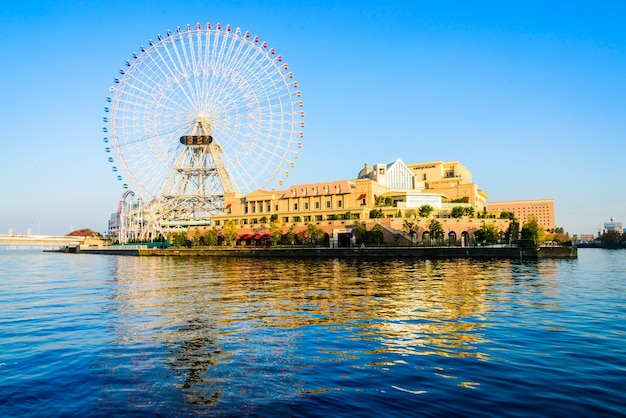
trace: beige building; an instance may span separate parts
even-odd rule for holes
[[[284,190],[258,190],[248,194],[228,193],[224,196],[225,214],[212,216],[210,227],[220,231],[227,221],[234,221],[240,241],[268,238],[270,220],[275,219],[282,223],[284,233],[294,225],[296,234],[304,230],[312,222],[331,236],[331,245],[337,245],[341,234],[350,234],[352,226],[357,222],[366,225],[369,230],[376,224],[381,224],[390,236],[385,239],[401,240],[404,217],[416,216],[420,207],[427,204],[434,208],[433,216],[440,218],[447,236],[453,241],[469,245],[474,232],[485,220],[471,219],[450,219],[450,211],[454,206],[472,207],[477,214],[486,209],[487,194],[472,183],[471,173],[458,162],[432,162],[407,165],[399,159],[389,164],[376,164],[371,168],[367,163],[354,179],[294,185]],[[502,231],[508,229],[508,220],[490,220]],[[374,208],[382,212],[382,218],[376,220],[370,219],[370,213]],[[421,219],[420,235],[426,233],[426,219]],[[196,227],[188,230],[188,235],[193,236]],[[209,226],[204,225],[200,230],[206,230]]]
[[[415,163],[407,165],[414,175],[416,179],[424,184],[424,189],[427,191],[444,195],[448,201],[456,201],[463,200],[472,205],[478,213],[486,209],[487,205],[486,201],[489,196],[472,182],[472,173],[458,161],[447,162],[435,161],[433,162]]]
[[[519,221],[520,226],[527,222],[530,215],[534,215],[542,226],[547,230],[556,228],[554,209],[554,199],[538,199],[536,200],[502,201],[503,202],[489,202],[489,206],[488,208],[490,213],[498,213],[504,211],[512,212]]]

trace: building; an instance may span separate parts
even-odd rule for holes
[[[512,212],[519,221],[520,225],[524,225],[529,219],[530,215],[534,215],[537,219],[538,223],[547,230],[555,229],[556,227],[554,212],[554,199],[538,199],[536,200],[524,200],[512,201],[490,202],[488,208],[490,213],[496,213],[504,211]]]
[[[614,221],[614,217],[610,217],[610,222],[606,223],[604,223],[604,233],[611,232],[615,232],[620,234],[623,233],[622,224],[621,222]]]
[[[486,199],[488,195],[471,182],[471,173],[458,162],[433,162],[407,165],[399,159],[390,164],[376,164],[371,168],[367,163],[354,179],[294,185],[284,190],[258,190],[246,195],[234,192],[224,194],[225,210],[223,214],[213,216],[211,227],[222,233],[227,222],[232,222],[235,226],[239,240],[255,242],[269,237],[269,227],[272,220],[280,221],[284,232],[293,227],[296,233],[306,230],[308,224],[314,224],[331,236],[331,246],[342,245],[351,234],[351,227],[357,223],[364,225],[369,229],[377,224],[384,227],[390,241],[413,240],[402,231],[404,218],[417,217],[420,206],[429,205],[435,209],[433,215],[441,219],[448,241],[469,245],[475,232],[485,220],[471,219],[451,219],[450,212],[454,206],[471,207],[478,213],[486,209]],[[421,219],[416,238],[420,241],[428,232],[426,219]],[[488,220],[497,225],[498,230],[504,233],[508,227],[509,220]],[[381,212],[381,218],[370,219],[370,212],[375,209]],[[189,236],[195,235],[195,228],[188,231]],[[207,225],[199,231],[207,230]]]
[[[457,161],[446,162],[438,161],[430,162],[408,164],[407,166],[415,176],[416,181],[422,182],[425,191],[441,194],[446,198],[446,202],[466,202],[473,206],[477,212],[483,212],[487,207],[487,200],[489,196],[475,184],[472,181],[472,174],[467,168]]]

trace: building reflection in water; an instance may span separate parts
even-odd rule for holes
[[[494,325],[490,312],[496,307],[532,302],[528,295],[539,291],[544,302],[546,293],[558,291],[558,285],[549,279],[557,269],[554,263],[529,263],[507,260],[479,261],[473,260],[391,260],[385,261],[238,259],[232,258],[118,257],[113,259],[114,292],[111,309],[116,315],[113,326],[121,351],[134,346],[150,347],[150,355],[162,359],[162,364],[151,359],[149,379],[172,380],[181,395],[181,403],[212,406],[222,399],[285,399],[307,390],[303,375],[321,361],[350,361],[358,368],[393,364],[389,356],[434,356],[459,358],[470,357],[485,361],[490,359],[485,329]],[[510,287],[519,286],[523,300],[502,300],[514,297]],[[137,364],[137,370],[144,370],[147,364]],[[532,281],[541,274],[541,281]]]

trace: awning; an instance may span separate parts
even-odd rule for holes
[[[365,199],[366,198],[366,194],[361,194],[359,197],[359,199]]]
[[[247,240],[251,238],[251,234],[245,234],[241,236],[240,239],[243,240]]]
[[[261,239],[262,235],[261,237],[261,234],[258,233],[256,234],[252,237],[256,240]]]
[[[232,208],[230,207],[232,206],[231,203],[229,203],[226,205],[226,209]]]

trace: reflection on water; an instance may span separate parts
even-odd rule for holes
[[[316,416],[552,416],[623,416],[626,406],[622,391],[626,366],[623,345],[626,328],[626,251],[587,250],[576,260],[439,260],[352,261],[348,260],[267,260],[220,258],[151,258],[42,253],[0,252],[0,416]]]
[[[213,406],[222,399],[254,403],[254,399],[286,399],[302,394],[328,391],[332,388],[307,381],[302,377],[323,363],[349,362],[351,368],[381,368],[407,363],[401,356],[433,356],[490,360],[489,342],[483,330],[493,325],[492,311],[497,310],[500,321],[505,310],[528,304],[540,303],[542,309],[559,309],[550,302],[559,290],[555,280],[556,262],[529,263],[507,260],[482,261],[458,260],[453,261],[405,260],[378,262],[334,260],[296,260],[207,258],[130,258],[114,257],[113,294],[110,309],[115,313],[116,355],[132,356],[132,374],[143,375],[142,381],[172,380],[182,396],[181,404]],[[441,378],[450,377],[445,369],[436,370]],[[460,386],[474,387],[477,382],[461,381]],[[155,364],[155,359],[163,358],[164,365]]]

